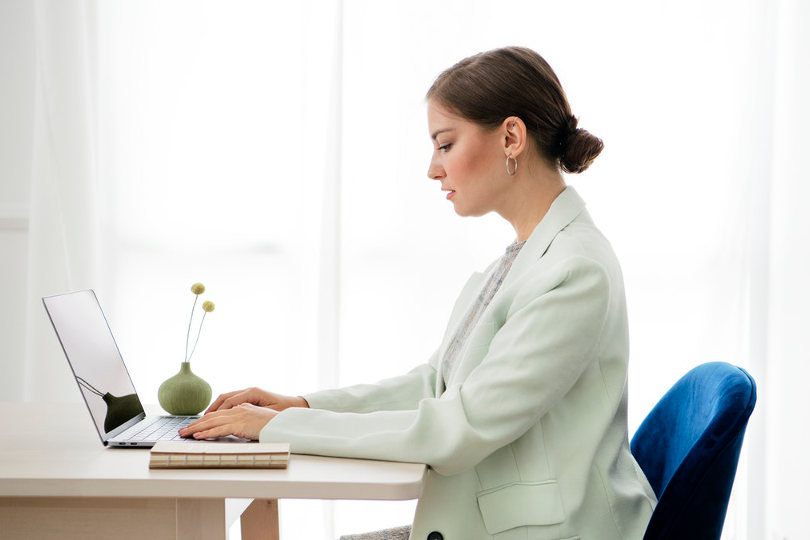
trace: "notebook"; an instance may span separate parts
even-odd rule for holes
[[[200,416],[150,416],[146,415],[102,309],[93,290],[85,290],[42,298],[44,305],[103,444],[115,447],[151,447],[161,440],[171,440],[192,443],[201,442],[194,439],[183,439],[176,433],[180,427],[194,421]],[[234,437],[226,437],[216,441],[243,442],[247,440]]]
[[[174,468],[287,468],[290,456],[290,445],[286,443],[261,443],[246,445],[225,445],[217,443],[208,443],[202,442],[195,445],[189,445],[178,442],[160,441],[151,449],[149,469]]]

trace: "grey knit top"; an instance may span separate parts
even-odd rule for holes
[[[442,375],[446,385],[450,381],[455,370],[460,353],[471,331],[477,323],[480,317],[500,287],[525,241],[519,242],[515,241],[506,248],[505,252],[492,272],[468,313],[459,327],[444,356],[442,367]]]

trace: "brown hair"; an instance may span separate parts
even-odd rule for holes
[[[426,94],[426,99],[434,99],[460,116],[489,129],[496,129],[508,116],[517,116],[523,121],[542,156],[568,173],[584,172],[604,147],[602,140],[577,126],[578,120],[572,113],[565,94],[558,79],[549,64],[538,54],[530,49],[521,47],[506,47],[476,54],[460,61],[440,74]]]

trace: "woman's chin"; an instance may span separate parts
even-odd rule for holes
[[[460,216],[465,217],[469,215],[469,211],[465,208],[463,204],[459,204],[456,200],[452,200],[453,208],[456,214]]]
[[[487,214],[490,210],[473,209],[467,208],[457,204],[454,204],[454,209],[457,215],[463,217],[479,217]]]

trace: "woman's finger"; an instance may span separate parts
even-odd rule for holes
[[[237,391],[233,391],[228,393],[222,394],[211,404],[204,414],[207,414],[214,411],[218,410],[224,401],[234,395],[243,391],[241,390]]]
[[[228,423],[223,425],[217,426],[200,432],[194,433],[193,437],[196,439],[203,439],[223,437],[234,434],[232,428],[232,424]]]
[[[223,411],[215,411],[178,430],[178,432],[182,437],[190,436],[196,432],[207,429],[214,426],[222,423],[222,417],[232,414],[233,410],[225,410]]]
[[[258,434],[262,426],[270,419],[255,418],[255,413],[251,414],[250,410],[244,407],[254,407],[251,405],[242,405],[238,408],[231,411],[234,413],[226,416],[220,416],[204,426],[200,426],[200,430],[192,435],[196,439],[200,439],[214,437],[221,437],[232,435],[248,439],[259,439]],[[250,429],[247,428],[248,424],[257,424]]]
[[[224,401],[220,408],[221,409],[230,409],[239,405],[243,403],[249,403],[251,402],[249,393],[246,391],[242,391],[230,397]]]
[[[233,408],[215,411],[179,430],[179,434],[184,437],[192,437],[199,439],[232,435],[249,439],[258,439],[263,427],[279,413],[269,408],[260,407],[247,403],[243,403]]]

